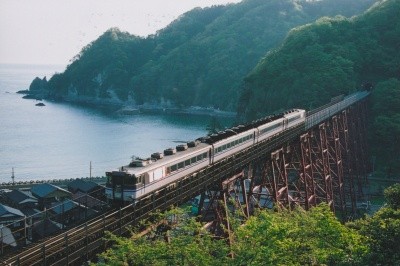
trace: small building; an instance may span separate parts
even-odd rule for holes
[[[90,209],[94,209],[95,210],[100,211],[106,208],[107,203],[89,195],[80,191],[75,192],[72,197],[74,201]]]
[[[39,207],[42,211],[46,208],[50,208],[53,202],[59,202],[72,197],[72,193],[66,190],[56,186],[49,184],[45,183],[43,184],[36,185],[31,188],[32,195],[38,199]]]
[[[105,190],[103,186],[101,186],[95,182],[87,180],[81,179],[75,179],[75,180],[69,183],[67,187],[69,191],[73,193],[77,193],[79,191],[83,193],[85,193],[97,198],[100,196],[100,197],[104,196],[105,192],[103,191]]]
[[[15,224],[11,227],[19,227],[20,225],[20,221],[25,218],[25,216],[20,210],[1,204],[0,205],[0,224],[6,225],[9,227],[10,224]]]
[[[8,203],[12,206],[16,208],[23,209],[25,209],[30,208],[28,209],[34,208],[37,206],[38,202],[37,198],[36,198],[29,192],[16,189],[15,189],[10,192],[6,193],[5,192],[5,197]]]
[[[62,202],[54,203],[52,208],[48,209],[49,217],[51,214],[51,219],[55,221],[64,225],[72,225],[88,217],[88,215],[92,215],[96,212],[87,208],[79,203],[72,200],[67,199]]]
[[[25,216],[20,210],[1,204],[0,205],[0,227],[3,228],[1,232],[3,233],[1,239],[1,244],[4,244],[14,246],[19,242],[24,233],[25,223]]]

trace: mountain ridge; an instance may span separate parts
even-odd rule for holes
[[[367,8],[374,0],[341,1],[271,0],[246,0],[237,4],[194,9],[184,14],[177,20],[155,34],[144,38],[114,29],[109,30],[83,49],[72,61],[65,71],[50,78],[47,89],[40,91],[44,97],[73,101],[93,101],[97,103],[110,103],[120,105],[136,105],[149,104],[170,107],[178,107],[199,106],[231,111],[236,110],[243,77],[250,71],[267,51],[281,42],[292,27],[313,21],[321,15],[334,15],[339,13],[351,16]]]

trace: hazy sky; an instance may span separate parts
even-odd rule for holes
[[[117,27],[132,34],[143,36],[154,33],[167,25],[181,14],[195,7],[202,7],[220,4],[241,2],[239,0],[0,0],[0,63],[56,64],[67,65],[72,58],[87,44],[94,40],[111,27]]]

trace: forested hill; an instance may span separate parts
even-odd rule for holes
[[[265,114],[282,109],[296,107],[310,109],[329,101],[330,97],[344,93],[348,93],[361,87],[373,85],[369,133],[372,155],[382,167],[388,176],[395,172],[400,173],[400,40],[400,0],[387,0],[375,5],[362,15],[349,19],[343,17],[327,18],[322,18],[314,23],[293,29],[280,47],[273,51],[269,52],[266,56],[245,79],[245,88],[241,96],[239,106],[239,113],[243,114],[244,119],[250,120]]]
[[[143,38],[111,28],[92,43],[86,46],[67,68],[65,72],[54,76],[48,82],[36,80],[30,89],[45,96],[74,101],[115,102],[127,101],[131,103],[142,104],[146,103],[176,106],[189,106],[194,105],[231,110],[236,110],[240,86],[244,76],[251,70],[268,50],[280,44],[290,29],[296,26],[311,22],[322,16],[333,16],[338,14],[349,16],[364,12],[375,0],[324,0],[320,1],[300,0],[244,0],[243,2],[226,6],[217,6],[202,9],[198,8],[186,13],[157,34]]]

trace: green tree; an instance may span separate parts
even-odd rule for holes
[[[114,243],[113,247],[105,252],[100,256],[105,262],[99,265],[222,265],[226,263],[228,252],[228,248],[225,241],[216,239],[208,232],[204,229],[200,223],[196,222],[194,218],[188,218],[182,209],[175,209],[163,215],[165,221],[170,220],[173,216],[174,224],[168,223],[167,227],[169,230],[163,235],[157,237],[154,231],[151,233],[149,238],[143,237],[135,234],[130,238],[117,237],[113,235],[109,234],[109,240]]]
[[[364,238],[354,230],[348,228],[339,222],[326,205],[320,205],[307,212],[301,209],[297,209],[293,211],[284,211],[276,213],[272,213],[265,211],[261,211],[259,215],[252,217],[242,226],[237,229],[234,247],[234,265],[362,265],[363,258],[368,251],[367,246],[363,244]]]
[[[385,199],[389,204],[383,207],[373,215],[349,224],[349,226],[358,229],[360,233],[366,237],[366,243],[369,247],[370,251],[365,261],[365,265],[400,265],[400,210],[399,206],[400,198],[400,184],[396,184],[384,190]]]
[[[384,190],[384,194],[386,201],[391,208],[395,210],[396,210],[400,209],[400,183],[398,183],[396,184],[391,186]]]
[[[229,218],[233,229],[230,247],[228,240],[217,238],[206,231],[204,227],[193,219],[181,219],[179,223],[171,227],[163,237],[139,237],[135,235],[131,239],[118,237],[110,235],[110,239],[115,243],[113,247],[100,256],[106,261],[100,265],[362,265],[363,259],[368,251],[368,247],[364,244],[365,240],[357,231],[348,228],[337,220],[327,205],[320,205],[307,212],[300,209],[290,211],[273,212],[262,210],[243,224],[241,217],[234,216]],[[172,214],[168,213],[164,219],[168,219]],[[184,214],[179,210],[180,215]]]

